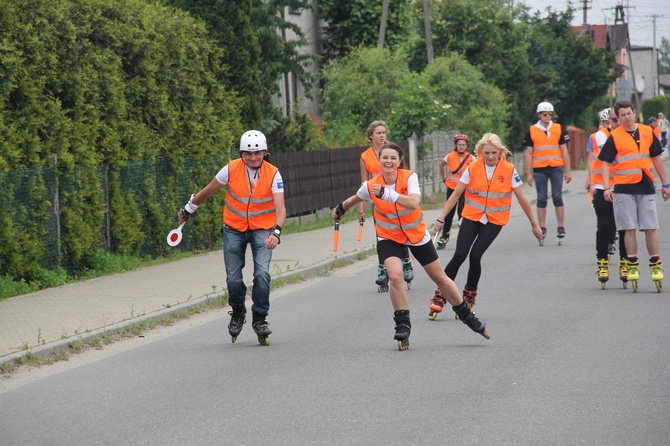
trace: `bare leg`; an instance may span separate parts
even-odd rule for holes
[[[565,210],[564,206],[560,206],[555,208],[557,221],[557,226],[564,226],[564,222]]]
[[[650,257],[659,255],[659,248],[657,231],[654,228],[649,230],[644,230],[646,241],[646,245],[648,253]]]
[[[635,229],[631,230],[625,230],[624,238],[626,249],[628,256],[637,256],[637,247],[636,230]]]
[[[539,223],[540,227],[546,227],[546,208],[537,208],[538,225]]]
[[[462,297],[455,283],[451,279],[447,277],[438,259],[423,267],[433,282],[436,284],[442,295],[452,306],[459,306],[463,301]]]
[[[402,265],[402,259],[395,257],[390,257],[385,260],[384,266],[386,267],[389,280],[389,285],[390,297],[394,310],[404,310],[408,309],[408,300],[404,285]]]

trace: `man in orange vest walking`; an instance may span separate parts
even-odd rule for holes
[[[557,223],[557,236],[560,244],[565,235],[564,220],[564,204],[562,198],[562,186],[564,177],[568,184],[571,180],[570,163],[567,148],[569,137],[560,124],[551,121],[554,111],[553,105],[548,102],[540,102],[535,110],[539,118],[537,123],[531,126],[523,142],[526,147],[525,160],[526,179],[529,185],[535,184],[537,195],[537,218],[543,234],[540,244],[542,244],[546,235],[546,210],[548,199],[548,183],[551,183],[552,202],[555,208]]]
[[[266,320],[269,309],[269,298],[271,281],[270,268],[272,252],[279,244],[281,232],[286,216],[283,181],[279,169],[265,160],[267,153],[267,142],[264,134],[256,130],[250,130],[243,134],[240,140],[240,159],[234,160],[222,168],[211,182],[199,192],[179,211],[179,222],[187,221],[199,206],[222,187],[227,186],[226,204],[223,212],[224,232],[224,258],[231,319],[228,328],[234,344],[246,320],[246,310],[245,301],[247,288],[244,282],[242,271],[244,266],[247,246],[251,247],[254,265],[252,296],[252,326],[261,345],[269,345],[269,336],[272,332]]]
[[[636,113],[631,101],[619,101],[613,107],[620,126],[612,131],[602,148],[599,157],[603,164],[603,171],[608,171],[612,163],[614,167],[614,188],[610,187],[609,176],[603,175],[604,198],[608,201],[613,201],[613,205],[617,229],[625,231],[625,242],[627,253],[628,281],[633,283],[633,290],[637,292],[637,282],[640,272],[640,265],[638,260],[636,230],[645,232],[646,245],[650,257],[649,262],[652,280],[656,282],[658,291],[661,291],[660,282],[663,278],[663,271],[659,253],[658,235],[656,231],[659,227],[657,217],[654,178],[651,170],[653,165],[662,183],[662,199],[667,200],[670,196],[670,188],[661,158],[663,150],[661,143],[653,134],[651,127],[635,123]]]

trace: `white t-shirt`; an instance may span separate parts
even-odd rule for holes
[[[407,195],[418,194],[420,197],[421,193],[417,174],[413,172],[408,179],[408,191]],[[372,199],[369,193],[368,188],[367,181],[365,181],[358,190],[356,195],[363,200],[372,202]],[[431,237],[426,227],[426,233],[422,239],[417,243],[406,242],[405,245],[412,246],[419,246],[423,245],[431,240]],[[386,185],[383,187],[388,187],[395,191],[396,185],[392,184],[390,185]],[[386,239],[378,236],[378,240],[386,240]]]
[[[514,189],[522,185],[522,181],[515,167],[513,173],[511,183],[511,188]],[[470,180],[470,171],[468,168],[461,177],[459,181],[465,185],[469,184]],[[496,166],[491,166],[485,165],[487,177],[488,181],[492,178]],[[484,213],[480,219],[479,222],[485,225],[488,221],[487,215]]]
[[[272,185],[272,193],[284,193],[283,180],[279,171],[277,173],[274,177]],[[229,169],[227,164],[217,173],[215,177],[219,183],[225,186],[229,180]],[[260,169],[253,170],[246,166],[246,168],[248,177],[251,183],[254,187],[257,183],[260,173]]]

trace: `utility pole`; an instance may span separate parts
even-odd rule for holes
[[[587,11],[591,8],[587,5],[589,4],[591,0],[582,0],[583,18],[583,27],[582,36],[587,35],[588,31]]]

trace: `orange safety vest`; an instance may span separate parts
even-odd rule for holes
[[[513,164],[501,159],[496,166],[491,180],[487,180],[485,161],[481,159],[469,165],[470,180],[465,192],[465,205],[461,215],[465,218],[477,222],[486,214],[489,222],[502,226],[509,222],[512,198],[512,178],[515,168]]]
[[[595,136],[597,132],[590,137],[592,138],[593,154],[594,158],[591,165],[591,183],[594,184],[604,185],[603,181],[602,172],[603,161],[599,160],[598,157],[600,153],[600,149],[597,145]],[[611,187],[614,183],[614,165],[611,163],[610,168],[609,183]],[[610,132],[608,128],[604,128],[600,130],[608,137],[610,136]]]
[[[447,156],[447,163],[448,175],[445,181],[446,186],[451,189],[455,189],[462,174],[470,163],[472,163],[472,157],[470,153],[465,152],[464,156],[465,162],[462,162],[457,151],[451,151]]]
[[[653,132],[657,139],[661,140],[661,131],[660,127],[655,127],[654,129],[653,127]]]
[[[227,191],[223,217],[224,224],[242,232],[249,230],[270,229],[275,225],[276,217],[272,187],[273,180],[278,171],[277,167],[265,161],[261,164],[259,177],[256,185],[252,190],[252,185],[248,178],[245,164],[241,158],[230,162],[228,166],[229,172],[229,180],[227,184]]]
[[[610,132],[616,147],[616,155],[614,164],[615,184],[635,184],[641,182],[643,172],[654,182],[654,177],[651,171],[652,165],[650,154],[650,150],[653,140],[653,135],[651,127],[642,124],[638,124],[638,129],[640,140],[640,144],[639,149],[636,142],[631,136],[622,126]]]
[[[381,173],[381,168],[377,154],[374,151],[373,147],[370,147],[360,155],[365,165],[368,173],[369,179],[374,177]]]
[[[419,243],[426,234],[426,226],[423,219],[423,213],[419,206],[414,210],[405,208],[397,203],[392,204],[378,198],[372,193],[372,185],[377,184],[388,188],[384,180],[383,175],[379,175],[374,178],[367,181],[368,192],[372,199],[373,205],[373,211],[376,230],[378,236],[387,239],[403,244],[408,241],[414,244]],[[396,190],[400,195],[408,195],[408,178],[413,172],[409,170],[399,169],[397,179],[395,184]]]
[[[554,167],[563,166],[564,162],[559,143],[562,133],[561,124],[553,123],[549,131],[550,133],[549,138],[546,133],[534,125],[530,127],[530,133],[534,146],[532,154],[532,168]]]

